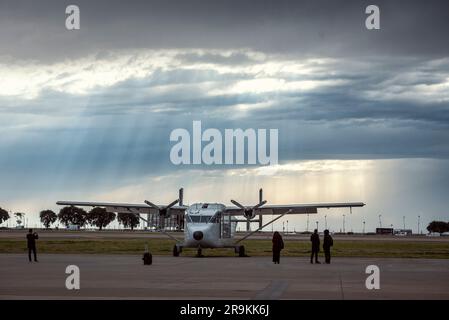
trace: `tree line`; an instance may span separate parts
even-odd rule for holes
[[[427,227],[428,232],[437,233],[443,234],[441,233],[449,232],[449,222],[439,221],[432,221]]]
[[[77,225],[81,228],[88,224],[95,226],[101,230],[111,223],[117,218],[118,222],[126,228],[130,228],[133,230],[139,223],[139,217],[132,213],[112,213],[103,208],[95,207],[88,212],[81,208],[72,206],[68,206],[60,209],[58,214],[51,210],[44,210],[40,212],[40,220],[47,229],[59,219],[59,222],[67,227],[70,225]],[[441,233],[449,232],[449,222],[439,221],[431,221],[427,227],[427,231],[434,233]],[[4,222],[10,218],[9,213],[0,207],[0,224]]]
[[[67,227],[70,225],[77,225],[81,228],[89,224],[98,228],[101,230],[106,227],[117,218],[118,222],[126,228],[131,228],[132,231],[139,223],[139,218],[136,214],[130,213],[118,213],[108,212],[105,208],[95,207],[88,212],[81,208],[72,206],[68,206],[60,209],[58,214],[51,210],[44,210],[39,213],[41,223],[47,228],[47,229],[59,219],[59,222]],[[4,222],[10,218],[9,212],[4,209],[0,208],[0,224]]]

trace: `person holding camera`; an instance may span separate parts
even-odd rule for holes
[[[26,237],[27,238],[27,242],[28,252],[29,262],[32,262],[31,257],[31,252],[33,252],[34,256],[34,261],[37,262],[38,262],[37,258],[36,245],[36,240],[38,239],[38,235],[35,231],[34,234],[32,229],[29,229],[29,232]]]

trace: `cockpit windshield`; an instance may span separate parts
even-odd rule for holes
[[[208,223],[210,220],[212,216],[202,216],[204,215],[190,216],[189,214],[189,222],[198,223]]]
[[[211,216],[213,215],[187,215],[188,222],[197,223],[217,223],[218,221],[217,215]]]

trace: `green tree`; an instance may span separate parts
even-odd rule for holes
[[[0,209],[0,224],[1,224],[10,218],[9,213],[5,210],[1,208]]]
[[[51,210],[44,210],[40,212],[40,221],[44,224],[45,228],[49,228],[51,224],[53,224],[57,219],[57,214]]]
[[[89,212],[87,216],[87,221],[88,219],[89,224],[93,225],[99,228],[101,231],[103,227],[105,227],[113,221],[114,221],[115,217],[116,217],[115,213],[109,212],[106,209],[98,207],[96,207],[89,211]]]
[[[434,232],[442,234],[442,233],[447,232],[449,231],[449,223],[442,221],[433,221],[427,226],[427,230],[430,232]]]
[[[86,224],[87,218],[87,212],[81,208],[76,207],[72,206],[69,206],[62,208],[59,213],[58,216],[59,221],[67,227],[69,226],[69,224],[77,225],[81,228],[82,227]]]
[[[132,231],[139,223],[139,219],[140,220],[138,215],[131,213],[118,213],[118,214],[117,218],[120,223],[124,225],[125,229],[126,228],[130,227]]]

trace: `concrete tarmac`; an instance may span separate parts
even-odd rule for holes
[[[285,257],[281,258],[281,264],[275,266],[271,261],[271,257],[207,257],[201,258],[157,256],[153,257],[153,265],[144,266],[140,255],[91,255],[47,254],[39,255],[40,263],[29,263],[25,254],[0,254],[0,299],[271,299],[449,299],[449,260],[412,259],[334,258],[331,265],[312,265],[307,258]],[[65,283],[67,275],[65,271],[68,265],[77,265],[80,269],[80,290],[66,290]],[[380,290],[368,290],[364,284],[369,275],[364,272],[368,265],[377,265],[380,269]]]

